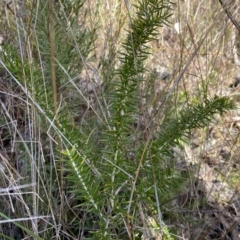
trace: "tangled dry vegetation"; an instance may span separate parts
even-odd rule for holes
[[[237,47],[234,34],[238,33],[224,10],[218,1],[199,1],[185,0],[183,1],[173,1],[172,15],[169,19],[169,26],[164,26],[159,29],[158,39],[149,45],[152,52],[147,62],[150,71],[146,74],[158,76],[153,84],[150,77],[148,82],[143,83],[140,90],[144,98],[144,92],[150,85],[153,90],[152,95],[147,98],[148,111],[142,113],[137,125],[133,124],[143,135],[141,139],[147,139],[146,125],[151,129],[159,129],[160,124],[169,120],[164,115],[177,115],[178,111],[190,102],[201,102],[203,92],[208,96],[228,96],[234,100],[237,109],[227,113],[224,118],[217,116],[208,128],[192,130],[190,139],[179,147],[172,149],[172,157],[177,161],[176,168],[181,174],[189,176],[189,180],[167,207],[163,204],[163,219],[170,232],[174,232],[173,239],[230,239],[234,240],[240,238],[240,162],[239,133],[240,129],[239,96],[240,71],[236,57]],[[48,161],[53,153],[51,140],[46,140],[48,136],[41,132],[41,126],[33,127],[36,117],[30,109],[32,103],[28,101],[28,93],[19,87],[3,69],[0,73],[0,99],[1,103],[0,118],[0,168],[1,172],[0,199],[0,212],[11,218],[19,205],[18,218],[24,217],[27,207],[23,204],[28,200],[21,195],[20,189],[10,190],[20,182],[27,185],[24,180],[27,175],[36,171],[35,166],[29,166],[25,161],[26,157],[22,155],[23,145],[29,145],[28,149],[39,147],[38,154],[45,157],[44,161]],[[127,1],[98,1],[94,2],[89,0],[83,6],[90,12],[87,23],[90,28],[97,24],[97,31],[98,37],[94,44],[91,62],[86,62],[76,84],[80,91],[74,91],[67,84],[61,88],[64,101],[71,103],[72,113],[71,119],[75,126],[81,126],[90,121],[94,111],[94,104],[99,101],[102,85],[101,78],[110,79],[111,68],[118,66],[116,53],[120,47],[121,40],[125,37],[124,29],[128,20]],[[14,239],[23,239],[19,229],[11,223],[2,221],[0,232]],[[10,44],[13,37],[7,25],[1,27],[2,44]],[[35,234],[39,225],[44,225],[43,220],[36,221],[32,218],[30,223],[25,224],[26,229],[36,225]],[[110,59],[109,69],[105,69],[101,72],[98,66],[102,59]],[[12,15],[11,9],[3,4],[2,14]],[[240,21],[235,7],[229,9],[240,25]],[[38,191],[37,186],[26,185],[34,192],[39,199],[43,196],[37,196]],[[79,93],[86,101],[82,104],[77,104]],[[155,109],[159,109],[153,121],[150,116]],[[154,231],[150,233],[157,239],[164,239]],[[71,194],[66,202],[71,206]],[[50,212],[60,211],[53,207]],[[143,239],[155,239],[148,237],[147,233]],[[16,199],[10,194],[18,194]],[[29,160],[36,156],[29,155]],[[131,151],[127,159],[131,159]],[[73,239],[65,237],[60,239]],[[37,119],[35,124],[40,124]],[[187,69],[183,71],[186,65]]]
[[[175,10],[171,22],[181,24],[181,30],[172,27],[163,29],[158,45],[161,47],[154,50],[154,58],[156,66],[163,65],[172,71],[172,79],[175,80],[183,66],[189,59],[201,40],[204,39],[201,47],[175,89],[178,102],[184,104],[191,99],[198,99],[198,93],[200,89],[205,89],[207,94],[212,95],[216,94],[228,96],[234,99],[237,109],[226,115],[224,119],[216,118],[214,123],[204,130],[192,132],[192,141],[185,145],[182,151],[176,150],[180,165],[187,167],[187,171],[192,171],[192,167],[197,166],[196,179],[189,188],[179,195],[176,206],[177,216],[183,215],[184,219],[177,219],[183,239],[239,239],[239,213],[240,209],[239,194],[239,121],[239,75],[239,68],[236,55],[237,48],[235,38],[239,34],[218,1],[205,2],[187,1],[179,2],[175,6]],[[227,7],[239,24],[239,5],[233,5],[234,1]],[[193,225],[192,219],[197,220]],[[206,39],[203,35],[207,32]],[[189,223],[186,219],[191,219]]]

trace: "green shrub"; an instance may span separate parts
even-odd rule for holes
[[[172,239],[162,216],[164,203],[175,197],[188,179],[181,176],[175,167],[176,161],[173,156],[172,149],[187,140],[191,130],[207,126],[216,114],[222,115],[227,111],[233,109],[233,103],[226,97],[205,98],[203,102],[182,107],[176,117],[166,108],[167,120],[160,122],[154,118],[162,108],[157,108],[147,116],[149,102],[143,102],[147,95],[147,89],[154,91],[151,87],[145,86],[150,70],[146,64],[150,51],[149,43],[157,37],[159,27],[169,24],[168,20],[171,14],[171,4],[164,0],[142,0],[134,6],[134,11],[129,11],[129,19],[126,34],[122,39],[121,47],[118,52],[113,39],[109,39],[108,55],[103,57],[96,63],[93,54],[95,43],[98,38],[97,29],[91,29],[88,25],[88,12],[83,1],[64,1],[44,3],[29,3],[25,7],[29,18],[18,22],[18,18],[14,18],[18,38],[12,40],[12,46],[4,46],[1,55],[1,68],[11,79],[12,83],[20,87],[23,95],[21,100],[26,104],[23,128],[18,130],[19,148],[26,168],[20,183],[14,182],[14,186],[32,183],[27,189],[32,192],[22,196],[19,189],[20,198],[15,203],[21,206],[12,217],[12,222],[20,228],[24,237],[28,234],[39,239],[79,239],[147,239],[151,233],[150,229],[154,228],[159,236],[165,239]],[[96,65],[96,75],[89,79],[88,72],[93,61]],[[82,81],[85,87],[79,87],[79,74],[85,70],[87,73]],[[2,112],[8,122],[14,120],[14,116],[9,116],[7,112]],[[30,218],[20,223],[16,220],[26,215]],[[150,216],[154,221],[154,226],[146,224]],[[31,216],[40,216],[36,222]],[[6,182],[11,183],[12,179],[7,177]],[[10,124],[9,132],[15,127]],[[26,128],[29,132],[26,141]],[[0,215],[7,219],[6,213]],[[154,85],[155,78],[151,79]],[[146,89],[146,95],[142,94]]]

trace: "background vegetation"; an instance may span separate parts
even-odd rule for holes
[[[0,239],[237,239],[239,201],[238,196],[239,180],[238,141],[239,137],[238,90],[237,66],[233,49],[234,27],[218,1],[207,2],[154,0],[124,1],[119,0],[103,1],[80,0],[58,1],[25,1],[1,2],[0,63],[0,175],[1,179],[0,194]]]

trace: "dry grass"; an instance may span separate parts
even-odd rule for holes
[[[192,132],[192,137],[182,149],[173,149],[181,169],[184,165],[194,177],[190,186],[184,189],[173,204],[171,209],[163,209],[165,222],[171,230],[172,225],[177,226],[176,239],[214,239],[225,234],[231,239],[237,239],[237,228],[240,224],[237,218],[240,212],[239,193],[240,189],[239,170],[239,122],[240,118],[239,109],[239,86],[229,87],[234,84],[239,72],[239,67],[234,59],[232,35],[236,32],[234,27],[226,15],[218,1],[200,1],[187,0],[183,1],[173,1],[173,14],[170,19],[169,26],[163,26],[159,31],[158,40],[151,44],[152,54],[146,64],[151,70],[155,69],[159,77],[154,86],[155,90],[148,103],[150,112],[160,108],[154,119],[148,119],[148,113],[142,113],[152,128],[158,128],[166,108],[161,108],[165,103],[168,92],[172,92],[174,97],[170,101],[176,113],[190,102],[201,102],[203,98],[202,91],[211,97],[216,94],[230,97],[234,99],[237,107],[235,111],[227,114],[223,120],[217,116],[215,122],[208,128]],[[45,193],[45,200],[49,209],[49,215],[53,216],[60,210],[55,202],[51,202],[47,197],[51,195],[45,187],[47,180],[44,175],[48,170],[44,168],[44,164],[49,161],[49,156],[53,155],[54,136],[50,134],[46,137],[41,136],[41,124],[37,118],[37,114],[28,107],[33,103],[24,92],[10,86],[6,86],[1,83],[5,81],[5,76],[1,75],[0,89],[1,93],[7,94],[6,99],[2,99],[1,118],[8,117],[1,124],[1,134],[0,167],[1,171],[0,206],[0,212],[5,213],[10,217],[18,215],[19,219],[27,212],[29,216],[38,216],[38,204],[43,201],[39,193]],[[132,9],[133,1],[111,0],[106,1],[96,0],[88,0],[83,7],[89,10],[88,23],[90,29],[96,29],[98,38],[95,43],[92,62],[85,62],[84,70],[80,73],[82,81],[92,81],[97,85],[96,89],[101,86],[101,78],[107,76],[98,65],[102,58],[111,59],[114,63],[122,42],[126,34],[125,30],[129,22],[129,13]],[[43,226],[49,219],[41,220],[29,217],[29,221],[24,221],[24,226],[38,235],[38,225]],[[24,156],[21,156],[21,148],[27,149],[31,170],[25,169]],[[0,33],[3,37],[5,42],[11,42],[8,32],[8,26],[4,25]],[[14,122],[20,114],[24,121],[22,128],[14,129]],[[52,223],[56,233],[56,240],[60,229],[59,222],[53,218]],[[27,173],[31,173],[32,184],[25,186],[24,179]],[[175,82],[185,65],[193,57],[194,57],[181,78]],[[33,206],[27,206],[28,197],[22,198],[23,192],[22,187],[26,190],[24,194],[32,199]],[[10,144],[3,142],[10,137],[4,135],[5,129],[14,141]],[[11,225],[13,232],[10,236],[14,239],[21,239]],[[6,223],[0,220],[2,224],[1,231],[7,235]],[[44,169],[41,180],[37,181],[39,169]],[[64,207],[71,204],[71,196],[64,196],[67,200]],[[27,114],[31,115],[36,121],[34,127]],[[12,15],[4,24],[12,25]],[[147,88],[149,83],[144,83],[141,91]],[[168,75],[167,80],[162,80],[163,73]],[[194,52],[201,42],[200,48],[195,56]],[[11,11],[4,5],[6,12],[11,15]],[[22,104],[26,107],[26,112],[22,113]],[[40,147],[38,151],[33,151],[36,146]],[[12,154],[18,155],[14,161]],[[19,102],[15,110],[15,101]],[[85,118],[81,116],[81,125]],[[81,24],[81,15],[78,20]],[[56,171],[55,166],[50,167]],[[15,195],[11,194],[13,188]],[[80,113],[74,113],[77,117]],[[221,223],[223,227],[219,230]],[[80,81],[79,86],[83,85]]]

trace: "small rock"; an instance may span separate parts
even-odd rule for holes
[[[156,69],[156,72],[160,80],[161,80],[165,81],[170,79],[172,74],[171,71],[170,72],[167,68],[163,67],[160,67]]]

